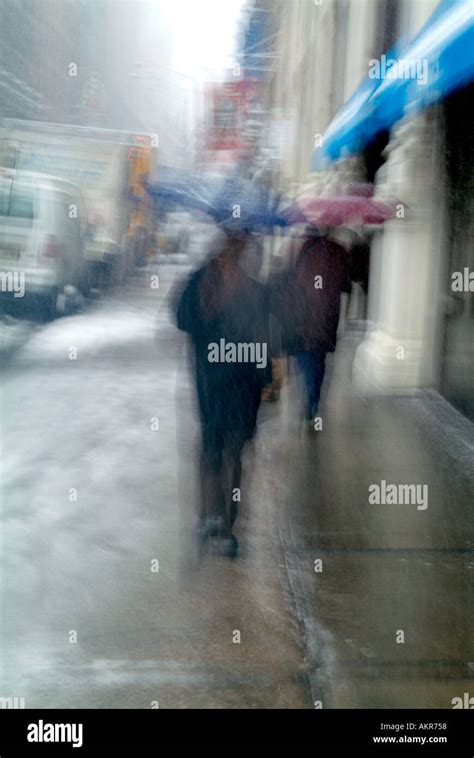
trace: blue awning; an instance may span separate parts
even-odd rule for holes
[[[393,50],[385,54],[372,69],[366,79],[333,120],[323,137],[322,147],[313,152],[312,170],[316,170],[326,163],[343,156],[357,153],[381,131],[389,128],[397,121],[408,114],[437,102],[451,92],[474,79],[474,0],[443,0],[414,39],[404,48],[400,43],[396,46],[403,51],[397,57]]]
[[[399,119],[416,111],[427,107],[474,79],[474,0],[444,0],[421,31],[404,51],[375,93],[372,105],[375,110],[377,124],[380,129],[391,127]]]
[[[317,170],[325,164],[340,157],[345,154],[353,154],[359,152],[380,129],[376,121],[376,115],[373,100],[375,93],[380,86],[383,80],[379,78],[371,77],[369,73],[361,84],[334,118],[323,137],[322,146],[313,152],[312,170]],[[401,41],[387,53],[386,57],[391,59],[395,58],[401,46]]]
[[[317,170],[329,161],[338,159],[343,152],[356,153],[363,147],[371,112],[369,103],[372,96],[380,83],[367,78],[360,86],[334,118],[323,137],[322,146],[313,151],[312,170]]]

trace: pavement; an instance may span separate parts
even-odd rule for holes
[[[350,371],[357,335],[346,330],[331,365],[321,408],[322,431],[301,426],[296,380],[290,375],[278,402],[262,406],[256,444],[246,452],[242,503],[236,527],[241,552],[235,561],[214,554],[210,548],[197,564],[191,537],[197,495],[196,452],[199,431],[185,336],[175,329],[170,310],[173,288],[188,268],[170,264],[139,270],[126,286],[87,306],[82,312],[46,324],[19,324],[17,341],[10,336],[1,373],[2,521],[2,656],[0,697],[24,697],[28,708],[391,708],[452,707],[452,698],[474,693],[473,571],[474,561],[473,479],[469,467],[473,428],[437,397],[371,398],[354,394]],[[429,506],[369,504],[368,487],[383,480],[398,484],[427,483]],[[151,288],[151,276],[159,273],[160,289]]]

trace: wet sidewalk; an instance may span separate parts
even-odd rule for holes
[[[303,708],[310,705],[302,642],[291,599],[285,592],[285,561],[266,498],[254,498],[256,506],[241,517],[242,553],[236,562],[207,552],[198,568],[189,559],[187,536],[192,523],[197,485],[194,473],[197,428],[190,377],[183,365],[183,337],[170,321],[168,299],[178,272],[163,272],[159,294],[146,289],[146,271],[136,278],[123,296],[106,299],[87,312],[49,324],[21,347],[2,375],[4,475],[2,481],[2,654],[1,697],[24,697],[28,708]],[[71,345],[77,347],[77,360],[69,360]]]
[[[178,274],[164,273],[158,294],[145,289],[147,273],[143,272],[122,296],[99,303],[90,311],[53,323],[34,333],[2,374],[3,419],[2,540],[2,697],[26,697],[26,707],[91,708],[255,708],[452,707],[451,699],[471,690],[474,656],[472,575],[474,538],[471,480],[458,442],[450,445],[454,458],[446,454],[420,399],[366,399],[353,395],[350,378],[353,344],[342,338],[328,391],[321,407],[323,431],[301,429],[291,386],[284,391],[278,404],[263,405],[253,464],[251,450],[246,455],[247,472],[236,530],[241,548],[235,561],[207,552],[197,568],[188,541],[197,496],[196,453],[198,430],[191,379],[186,367],[185,340],[170,321],[168,298]],[[393,484],[428,484],[428,507],[369,504],[368,487],[383,480]],[[453,435],[450,412],[444,408],[443,435]],[[68,360],[70,345],[78,346],[78,360]]]
[[[364,398],[353,393],[350,378],[354,341],[349,333],[341,339],[333,370],[332,380],[320,410],[324,431],[302,431],[291,391],[283,399],[287,424],[278,430],[274,422],[262,439],[269,484],[273,492],[275,518],[284,550],[288,574],[305,640],[312,701],[325,708],[453,708],[452,699],[474,691],[474,603],[473,426],[434,393],[421,393],[410,398]],[[427,485],[416,493],[425,493],[426,500],[373,503],[369,502],[369,487],[389,485]]]

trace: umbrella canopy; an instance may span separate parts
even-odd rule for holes
[[[318,226],[336,226],[356,224],[380,224],[394,217],[396,212],[389,204],[373,198],[356,195],[345,195],[336,197],[328,197],[306,198],[300,199],[287,209],[284,214],[289,223],[294,224],[306,222]]]
[[[281,199],[273,197],[267,188],[240,177],[205,174],[189,174],[187,179],[174,184],[159,182],[149,186],[148,191],[153,197],[178,204],[189,209],[206,213],[218,223],[228,223],[234,227],[248,228],[282,226],[287,226],[290,222],[276,210]]]
[[[170,182],[163,181],[148,185],[147,189],[149,193],[155,200],[160,201],[160,205],[166,209],[174,205],[179,205],[191,211],[196,211],[210,214],[212,211],[212,207],[206,199],[189,180],[188,181]]]

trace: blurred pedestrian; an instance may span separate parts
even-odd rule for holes
[[[237,552],[237,540],[232,531],[239,501],[242,469],[241,457],[244,446],[255,434],[262,389],[268,382],[271,364],[268,352],[268,313],[266,288],[245,272],[241,262],[250,238],[245,231],[227,229],[215,253],[202,268],[192,275],[179,301],[177,312],[178,327],[191,335],[194,348],[196,382],[202,432],[201,455],[201,502],[199,518],[199,538],[202,543],[209,537],[217,537],[220,553],[234,557]]]
[[[282,331],[282,343],[289,355],[293,355],[304,379],[305,391],[305,417],[313,420],[318,412],[321,390],[325,372],[326,354],[335,351],[340,310],[341,292],[350,292],[351,286],[348,257],[344,248],[329,237],[328,233],[318,233],[316,229],[309,229],[298,250],[292,253],[293,257],[287,269],[274,287],[273,311],[277,313]]]

